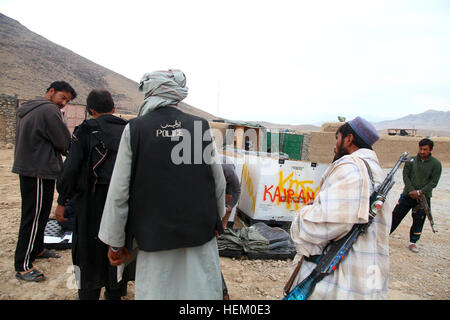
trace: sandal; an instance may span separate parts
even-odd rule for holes
[[[59,254],[52,250],[44,249],[44,253],[41,255],[36,256],[36,259],[41,259],[56,258],[60,258],[61,256]]]
[[[32,269],[32,270],[28,272],[21,275],[18,271],[15,276],[18,280],[22,280],[30,282],[39,282],[44,280],[47,278],[41,272],[36,269]]]

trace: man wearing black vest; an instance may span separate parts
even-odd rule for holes
[[[222,287],[220,265],[215,234],[222,229],[221,220],[225,212],[225,179],[208,123],[205,119],[184,113],[176,107],[187,95],[185,74],[177,69],[144,74],[138,90],[145,93],[145,99],[139,110],[137,118],[130,121],[123,132],[99,232],[99,239],[111,246],[108,255],[112,265],[122,265],[129,257],[130,248],[137,252],[135,290],[135,299],[222,299]]]
[[[88,111],[94,118],[87,120],[74,129],[69,153],[64,163],[63,170],[58,178],[56,186],[59,194],[57,207],[55,213],[57,220],[61,222],[68,221],[64,215],[68,202],[72,199],[75,215],[72,248],[72,259],[79,288],[78,294],[79,300],[99,300],[101,288],[105,286],[105,300],[120,300],[127,292],[127,279],[117,282],[117,268],[110,265],[107,255],[109,247],[97,238],[101,218],[121,136],[127,121],[113,115],[115,110],[113,98],[107,90],[99,89],[90,91],[86,102]],[[126,277],[130,272],[131,266],[126,271]]]

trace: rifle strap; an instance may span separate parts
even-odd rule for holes
[[[420,190],[424,196],[425,202],[426,200],[426,198],[421,189],[426,186],[424,185],[422,185],[422,176],[419,174],[418,161],[422,161],[419,156],[416,156],[416,158],[413,162],[412,166],[413,166],[415,178],[415,182],[417,182],[417,187],[415,184],[414,187],[417,190]],[[419,188],[419,186],[421,186],[420,189]]]
[[[418,165],[418,161],[421,161],[420,157],[418,155],[414,160],[412,165],[413,167],[415,179],[414,183],[415,182],[417,182],[417,185],[421,185],[421,179],[419,175]],[[414,188],[417,189],[418,189],[418,186],[414,185]]]
[[[318,255],[310,255],[309,257],[305,257],[304,259],[309,262],[317,264],[317,263],[319,259],[322,255],[322,254]],[[325,252],[325,249],[324,250]]]
[[[365,159],[360,158],[364,163],[368,171],[369,176],[371,183],[373,189],[375,189],[375,184],[372,172],[369,165],[368,164]]]
[[[294,270],[284,287],[283,290],[286,296],[290,291],[290,287],[291,288],[296,277],[300,269],[304,259],[304,256],[302,256],[298,262]]]
[[[283,289],[285,295],[289,294],[290,290],[297,275],[300,270],[300,269],[304,259],[310,262],[315,263],[317,264],[318,260],[322,255],[316,255],[308,257],[306,257],[302,255],[290,277],[285,285]],[[375,189],[375,184],[372,172],[368,164],[364,159],[360,158],[364,163],[367,169],[371,184],[373,189]]]

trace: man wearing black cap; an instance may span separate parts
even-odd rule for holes
[[[293,271],[292,276],[294,280],[290,286],[289,291],[309,275],[315,267],[315,261],[329,242],[340,238],[347,234],[356,223],[367,223],[369,215],[369,201],[375,185],[380,184],[386,177],[371,146],[380,138],[375,129],[369,122],[364,119],[358,117],[341,126],[336,133],[335,157],[333,162],[324,174],[320,183],[318,194],[311,205],[303,206],[295,215],[290,229],[291,236],[297,248],[297,255],[294,261],[294,266],[301,265],[297,274]],[[389,268],[389,232],[391,221],[390,213],[391,207],[387,200],[383,208],[383,214],[377,215],[366,233],[362,234],[354,244],[347,256],[333,273],[327,276],[316,285],[310,299],[384,299],[387,293]],[[369,167],[374,181],[370,178],[369,169],[365,166]]]

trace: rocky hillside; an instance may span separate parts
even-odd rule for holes
[[[137,91],[138,83],[99,65],[29,30],[18,22],[0,13],[0,94],[17,95],[22,99],[30,99],[43,94],[50,83],[56,80],[63,80],[68,82],[77,90],[78,96],[74,103],[79,104],[85,104],[86,97],[91,89],[103,87],[112,92],[119,113],[135,113],[142,101],[143,95]],[[399,119],[375,123],[376,128],[382,133],[389,128],[413,128],[418,129],[420,135],[437,135],[450,136],[450,112],[430,110],[421,114],[409,115]],[[254,121],[268,128],[278,128],[296,130],[320,130],[320,127],[305,124],[299,125],[276,124],[262,121]],[[187,104],[183,103],[179,106],[183,111],[203,117],[209,120],[220,118]]]
[[[74,103],[84,104],[88,93],[93,88],[103,87],[111,92],[118,107],[122,112],[127,110],[132,112],[136,110],[143,96],[137,90],[137,83],[82,57],[71,51],[50,41],[43,37],[29,30],[18,22],[0,13],[0,93],[12,95],[16,94],[23,99],[29,99],[43,94],[50,83],[56,80],[63,80],[68,82],[77,90],[78,96]]]
[[[92,88],[105,88],[111,92],[119,113],[135,113],[143,100],[143,94],[138,92],[138,83],[91,61],[31,31],[15,20],[0,13],[0,94],[17,95],[22,99],[29,99],[43,95],[51,82],[58,80],[64,80],[71,84],[79,95],[73,102],[77,104],[85,104],[86,98]],[[183,103],[180,107],[183,111],[209,119],[219,119],[214,116],[190,105]]]

